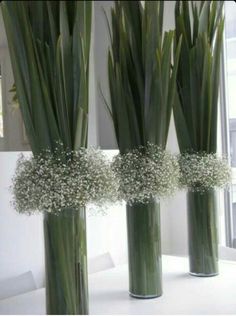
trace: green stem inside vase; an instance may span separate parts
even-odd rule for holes
[[[79,210],[67,209],[62,212],[58,215],[47,213],[44,216],[45,253],[46,279],[46,298],[47,314],[68,314],[72,315],[81,314],[88,314],[88,291],[87,268],[86,232],[86,217],[85,208],[80,208]]]
[[[127,205],[127,220],[128,242],[129,266],[129,290],[131,295],[138,298],[150,298],[162,295],[162,276],[161,253],[160,219],[160,204],[153,199],[152,199],[147,203],[136,203],[131,205]]]
[[[203,193],[195,192],[188,192],[188,228],[189,250],[190,269],[190,273],[197,276],[213,276],[218,274],[218,230],[217,209],[216,192],[212,190]]]

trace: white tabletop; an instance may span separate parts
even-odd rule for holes
[[[90,306],[90,314],[95,314],[99,315],[104,314],[144,314],[148,315],[169,314],[236,314],[236,264],[232,262],[220,262],[220,275],[216,277],[203,278],[190,276],[188,273],[188,262],[187,258],[163,256],[163,296],[155,299],[144,300],[131,298],[128,294],[128,278],[127,265],[121,265],[111,269],[94,274],[89,276]],[[40,289],[25,294],[0,301],[0,314],[45,314],[45,289]]]

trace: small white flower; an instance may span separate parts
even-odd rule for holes
[[[31,213],[35,211],[50,212],[57,213],[68,207],[75,209],[91,204],[99,206],[117,201],[118,186],[114,173],[110,167],[110,163],[101,151],[92,148],[86,149],[84,148],[75,152],[66,152],[59,149],[52,155],[50,152],[46,151],[41,155],[27,159],[22,156],[19,158],[14,176],[12,189],[14,198],[13,203],[16,210],[21,213]]]
[[[187,153],[180,155],[178,159],[181,173],[180,182],[180,186],[183,188],[187,188],[191,191],[199,192],[203,192],[207,191],[211,189],[223,188],[229,185],[231,181],[231,168],[230,168],[226,158],[222,158],[218,157],[215,153],[208,154],[204,152],[199,152],[197,153]]]
[[[140,147],[125,154],[116,156],[113,160],[112,168],[117,176],[119,183],[119,197],[130,204],[138,202],[145,203],[151,198],[159,198],[171,195],[178,188],[179,168],[177,159],[172,155],[158,146],[153,144],[148,143],[146,147]]]

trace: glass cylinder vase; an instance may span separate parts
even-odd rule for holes
[[[127,221],[128,243],[129,274],[129,291],[131,296],[138,298],[154,298],[162,295],[162,274],[161,251],[160,220],[160,203],[152,199],[147,203],[136,203],[131,205],[127,205]]]
[[[44,216],[44,228],[45,250],[46,285],[46,304],[47,314],[53,315],[69,315],[88,314],[88,291],[87,268],[86,232],[86,218],[85,207],[78,210],[66,209],[58,215],[47,213]]]
[[[196,276],[208,277],[209,276],[214,276],[218,274],[218,235],[217,204],[217,198],[215,190],[210,190],[204,193],[200,192],[188,192],[187,196],[188,228],[189,259],[190,267],[190,274]]]

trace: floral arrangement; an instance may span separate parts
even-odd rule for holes
[[[155,198],[159,199],[162,197],[170,195],[178,188],[179,168],[177,159],[172,155],[158,146],[150,143],[148,143],[146,147],[141,146],[124,154],[117,155],[113,160],[112,165],[112,169],[117,176],[117,180],[119,184],[119,198],[126,201],[129,205],[137,202],[146,203],[151,198]]]
[[[183,188],[187,188],[191,191],[200,192],[204,192],[209,190],[218,188],[222,188],[226,186],[230,183],[231,179],[231,170],[229,166],[226,158],[219,158],[215,153],[208,154],[204,152],[198,153],[187,153],[180,155],[178,159],[180,168],[181,175],[180,180],[180,186]]]
[[[12,192],[14,197],[13,202],[15,208],[18,212],[31,214],[33,212],[38,211],[54,213],[58,213],[67,208],[77,209],[87,205],[96,205],[100,207],[104,204],[117,200],[118,187],[115,180],[115,175],[110,167],[110,163],[103,153],[99,150],[82,148],[78,151],[68,152],[59,152],[59,150],[53,155],[48,151],[41,155],[27,159],[22,156],[18,159],[17,166],[13,180]]]

